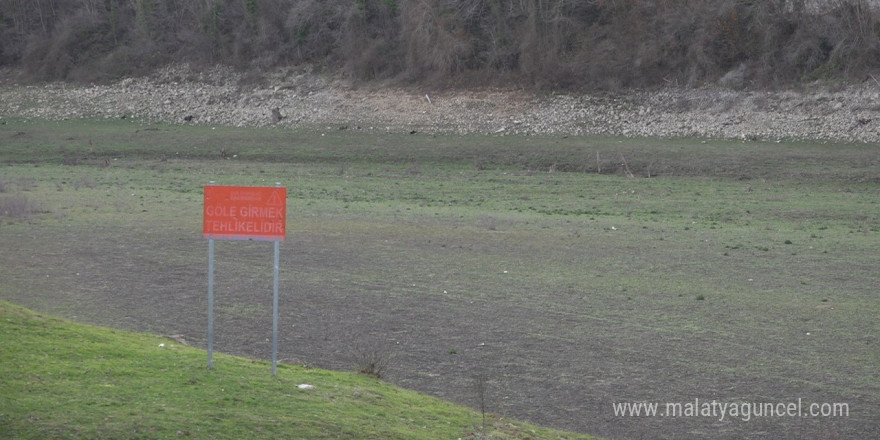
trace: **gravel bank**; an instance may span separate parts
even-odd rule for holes
[[[239,126],[321,126],[350,129],[446,133],[600,135],[721,138],[751,140],[777,140],[800,139],[871,143],[880,141],[880,83],[869,77],[864,83],[832,90],[819,88],[794,91],[738,91],[721,88],[681,89],[672,88],[656,91],[632,91],[614,95],[536,94],[513,90],[483,90],[424,92],[412,89],[356,87],[313,74],[294,71],[278,72],[261,81],[248,81],[230,69],[218,68],[201,73],[180,66],[165,69],[148,77],[124,79],[109,85],[77,86],[67,84],[19,85],[11,75],[0,75],[0,117],[16,117],[57,119],[89,117],[131,117],[153,122],[188,123]]]

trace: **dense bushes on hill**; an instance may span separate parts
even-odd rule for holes
[[[5,0],[0,3],[0,65],[19,68],[35,80],[97,81],[146,72],[157,66],[180,61],[206,65],[221,63],[256,71],[281,66],[308,64],[358,80],[386,79],[452,85],[504,83],[533,88],[593,88],[651,87],[669,84],[693,86],[721,80],[728,86],[779,86],[817,79],[862,80],[880,68],[880,12],[864,0],[830,0],[820,8],[809,0],[251,0]]]

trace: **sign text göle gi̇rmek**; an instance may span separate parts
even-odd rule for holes
[[[203,235],[209,242],[208,313],[208,369],[213,368],[214,266],[214,240],[257,240],[274,242],[273,332],[272,353],[272,374],[277,376],[278,337],[279,245],[286,237],[286,189],[277,184],[272,187],[217,186],[212,183],[204,188]]]
[[[228,240],[263,240],[272,241],[285,239],[286,231],[286,188],[278,187],[261,187],[215,186],[209,185],[205,187],[204,208],[204,226],[203,230],[205,238]]]

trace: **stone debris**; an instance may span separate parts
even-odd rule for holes
[[[146,123],[158,122],[263,127],[349,127],[354,130],[379,130],[421,134],[562,135],[600,135],[638,137],[688,137],[749,140],[817,140],[872,143],[880,141],[880,83],[869,78],[862,84],[830,88],[817,85],[796,90],[760,91],[734,90],[717,86],[695,89],[636,90],[602,94],[552,94],[496,89],[464,90],[430,90],[430,101],[422,89],[355,87],[345,82],[304,71],[280,71],[268,75],[264,81],[246,81],[240,73],[221,67],[199,73],[185,66],[172,66],[146,77],[128,78],[110,84],[81,86],[64,83],[21,85],[8,73],[0,75],[0,116],[57,120],[79,118],[129,118]]]

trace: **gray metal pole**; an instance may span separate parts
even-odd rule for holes
[[[279,275],[280,241],[274,241],[274,276],[273,309],[273,332],[272,355],[272,375],[277,376],[278,342],[279,306]]]
[[[273,293],[273,331],[272,354],[272,375],[277,376],[278,343],[279,299],[279,276],[280,254],[280,240],[274,240],[274,270]],[[280,187],[280,183],[276,183],[276,187]]]
[[[213,369],[213,350],[214,328],[214,244],[214,239],[209,237],[209,245],[208,268],[209,272],[208,277],[208,337],[207,348],[208,354],[207,369]],[[209,185],[214,185],[215,181],[209,181]]]
[[[208,279],[208,340],[207,344],[208,358],[207,369],[212,369],[213,365],[213,350],[214,328],[214,239],[210,238],[208,242],[209,243],[208,272],[209,270]]]

